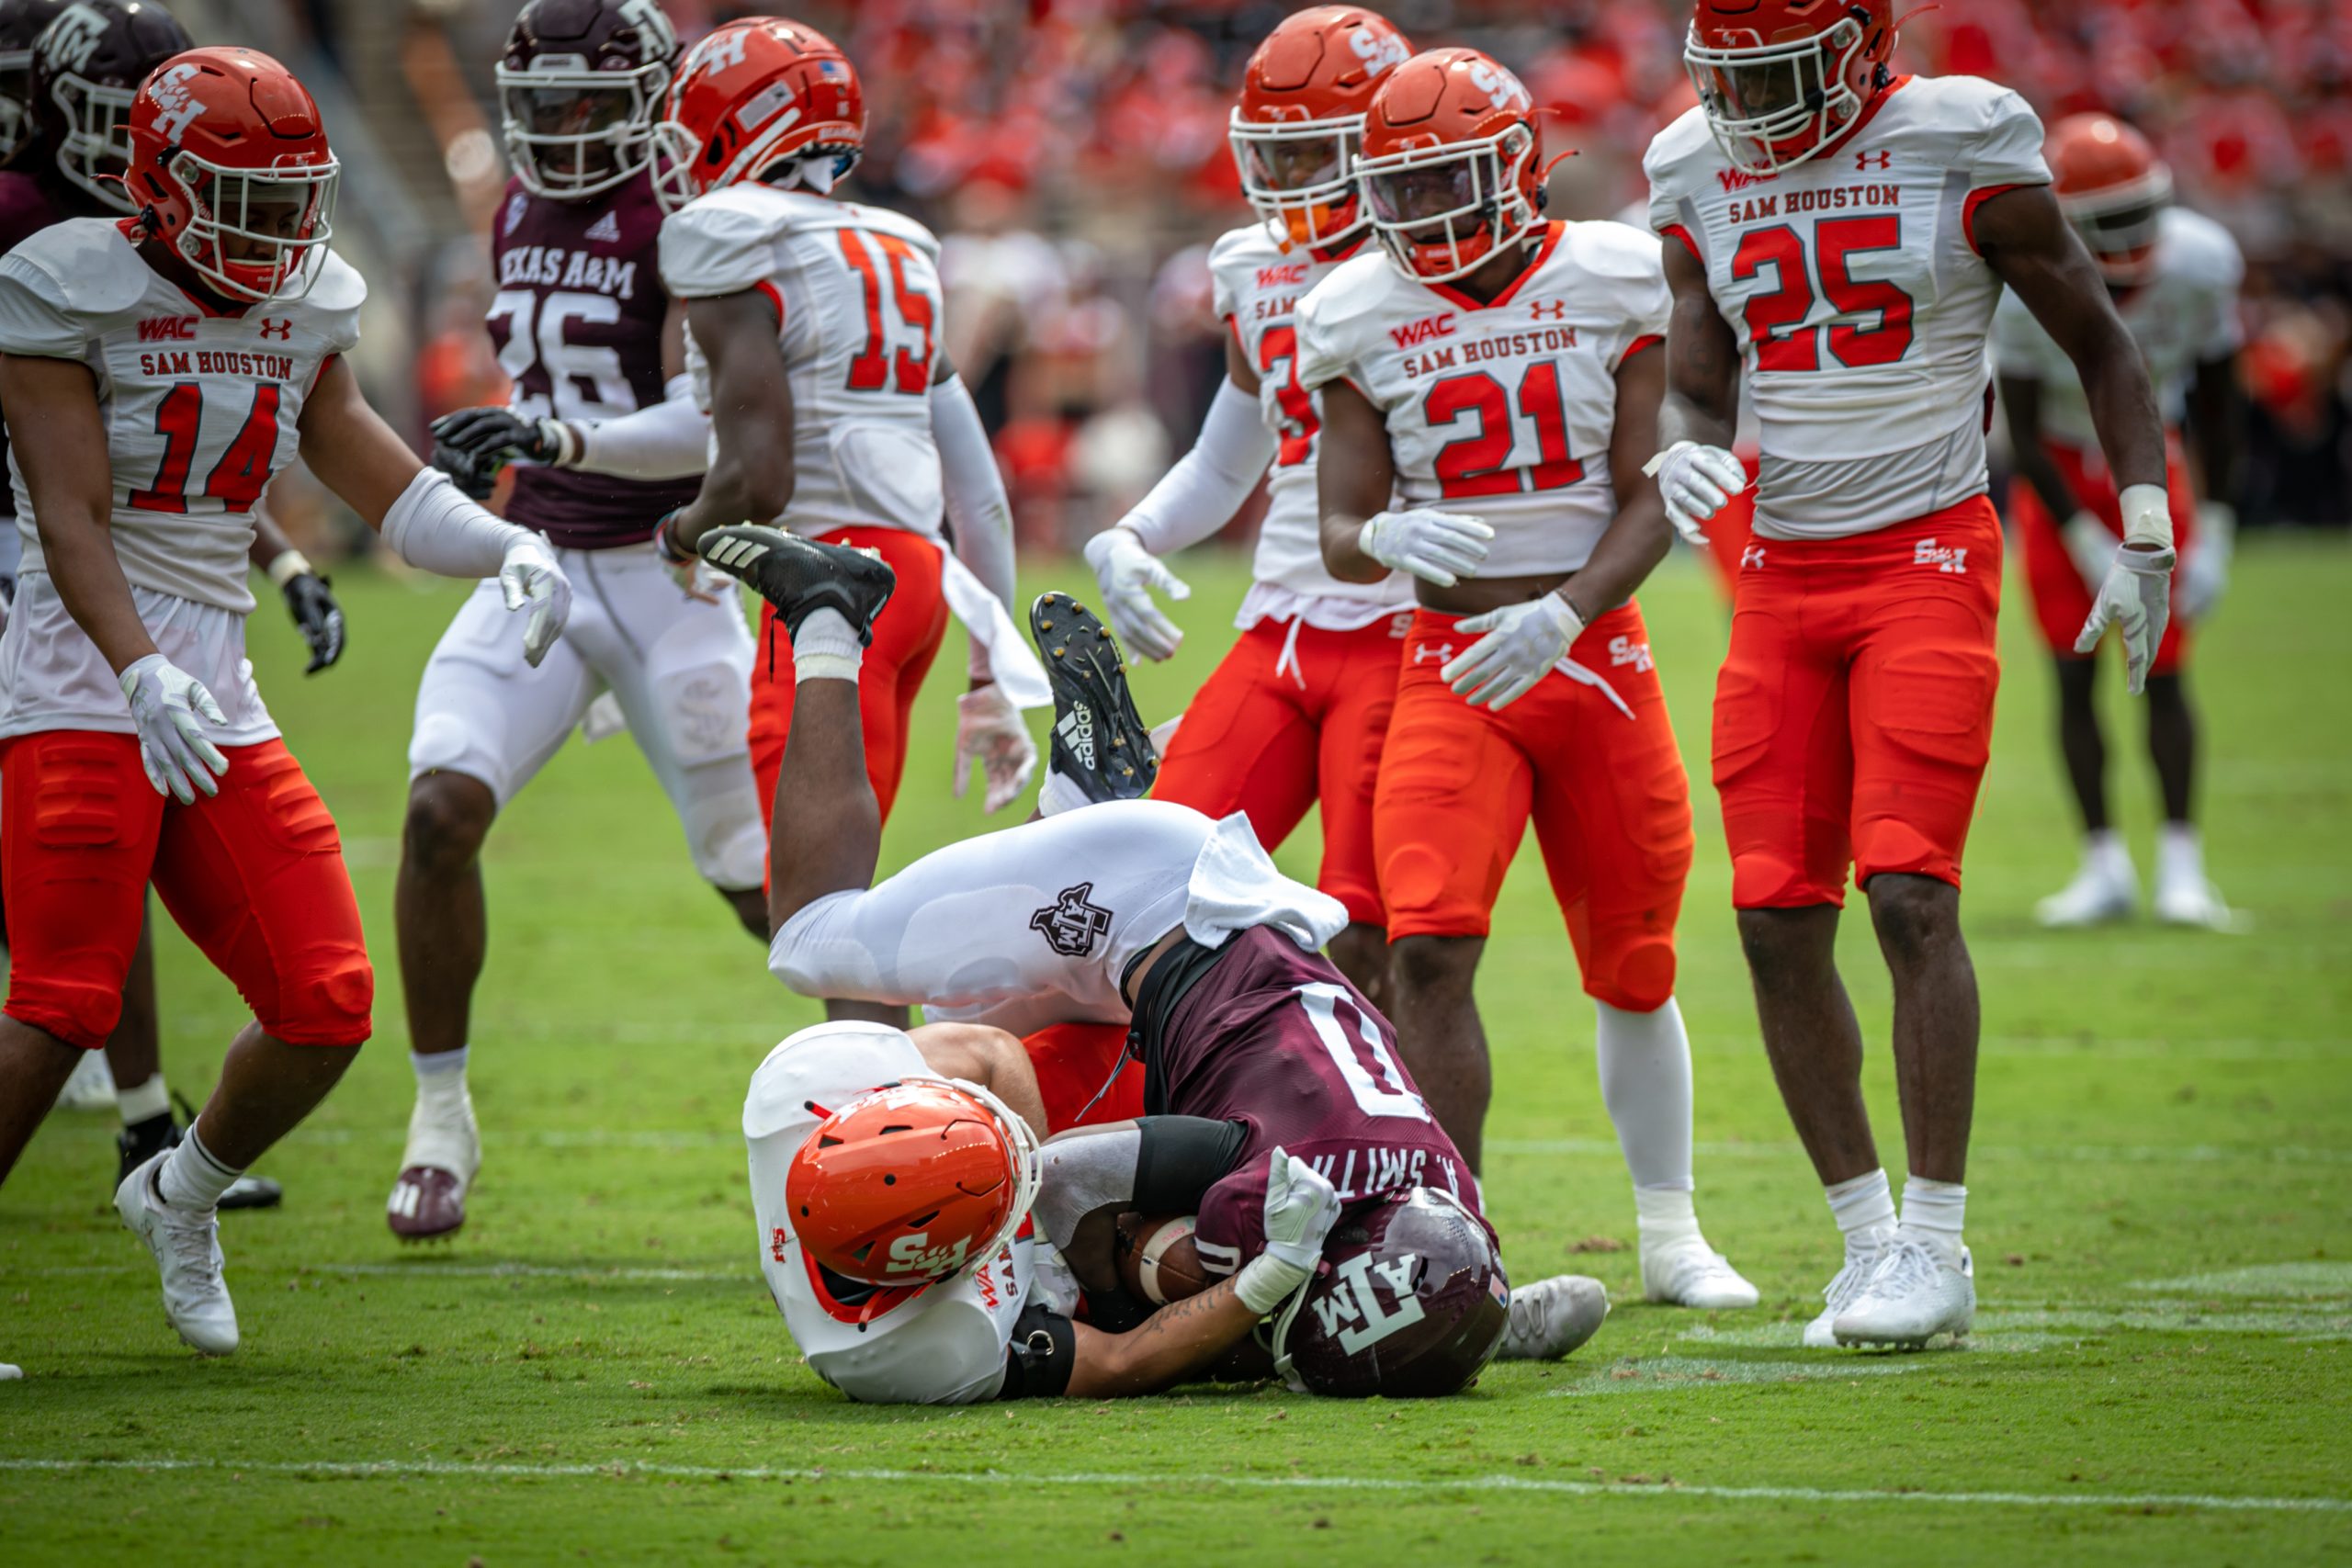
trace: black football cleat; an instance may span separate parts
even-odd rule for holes
[[[1057,707],[1047,766],[1093,803],[1140,798],[1148,794],[1157,775],[1159,758],[1148,729],[1140,717],[1125,679],[1123,657],[1110,631],[1095,615],[1068,594],[1048,592],[1034,602],[1030,615],[1032,634],[1041,652]]]
[[[775,606],[790,637],[814,611],[829,607],[842,614],[865,646],[870,646],[873,624],[895,591],[895,572],[874,552],[808,539],[775,527],[745,524],[711,530],[697,542],[698,554],[715,568],[742,581]]]
[[[119,1157],[118,1190],[130,1173],[161,1152],[175,1146],[185,1135],[185,1127],[168,1111],[122,1129],[117,1135]],[[271,1179],[247,1175],[239,1177],[219,1201],[218,1208],[224,1210],[275,1208],[282,1203],[282,1187]],[[192,1122],[193,1114],[185,1100],[180,1100],[181,1109]]]

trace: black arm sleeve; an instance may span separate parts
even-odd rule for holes
[[[998,1396],[999,1402],[1058,1397],[1065,1393],[1074,1370],[1075,1332],[1072,1321],[1039,1303],[1025,1307],[1017,1318],[1007,1353],[1005,1379]]]
[[[1204,1191],[1233,1170],[1248,1136],[1248,1124],[1237,1120],[1223,1121],[1175,1115],[1144,1117],[1138,1122],[1139,1137],[1133,1210],[1147,1215],[1194,1213]]]

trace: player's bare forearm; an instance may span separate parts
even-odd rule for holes
[[[305,401],[299,426],[300,456],[321,483],[348,504],[371,528],[381,530],[387,514],[416,478],[425,463],[367,402],[354,372],[339,355],[326,362],[317,385]]]
[[[1665,270],[1673,299],[1666,351],[1665,387],[1657,421],[1657,449],[1682,440],[1728,449],[1733,446],[1736,428],[1740,364],[1739,345],[1713,299],[1704,269],[1679,242],[1669,239],[1664,244]]]
[[[760,292],[750,291],[687,302],[687,323],[708,368],[714,457],[697,496],[682,513],[673,528],[679,544],[692,549],[707,530],[748,522],[764,524],[783,516],[797,484],[793,456],[794,404],[773,308]]]
[[[1109,1335],[1076,1324],[1075,1360],[1066,1397],[1095,1399],[1140,1395],[1158,1392],[1204,1371],[1249,1334],[1261,1316],[1240,1302],[1235,1279],[1228,1279],[1198,1295],[1162,1306],[1142,1324],[1125,1334]]]
[[[1585,564],[1559,591],[1587,623],[1631,597],[1670,548],[1673,536],[1655,479],[1642,472],[1644,466],[1658,447],[1657,420],[1664,387],[1663,352],[1655,346],[1630,357],[1616,372],[1617,397],[1609,459],[1618,511]]]
[[[249,560],[254,567],[266,571],[279,556],[293,548],[291,542],[263,504],[256,504],[253,516],[254,537],[249,548]]]
[[[2233,356],[2201,361],[2196,368],[2188,400],[2188,449],[2195,461],[2200,498],[2234,505],[2238,495],[2239,457],[2244,442],[2246,410]]]
[[[1225,344],[1225,355],[1227,378],[1241,391],[1253,398],[1260,395],[1261,386],[1259,375],[1243,350],[1238,333],[1232,330],[1229,320]]]
[[[0,408],[5,408],[10,441],[24,477],[48,572],[67,612],[117,671],[158,650],[141,619],[111,541],[113,479],[105,426],[92,373],[79,361],[0,355]]]
[[[2104,282],[2079,238],[2065,221],[2048,186],[2013,188],[1986,199],[1977,209],[1972,235],[1981,254],[2074,363],[2082,381],[2102,449],[2120,487],[2165,484],[2165,438],[2155,395],[2138,346],[2115,310]]]
[[[1343,581],[1373,582],[1386,577],[1390,569],[1363,553],[1357,541],[1365,522],[1389,506],[1394,488],[1394,466],[1385,418],[1354,386],[1342,379],[1321,389],[1322,430],[1319,437],[1317,464],[1321,548],[1327,570]]]
[[[2047,451],[2041,434],[2041,381],[2024,378],[2003,377],[2000,383],[2001,401],[2013,449],[2012,457],[2018,472],[2025,478],[2053,521],[2063,525],[2080,509],[2080,503]]]

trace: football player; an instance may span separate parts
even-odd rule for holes
[[[173,56],[145,79],[127,114],[130,220],[76,219],[51,226],[0,259],[0,400],[16,432],[10,461],[25,561],[16,611],[0,640],[0,858],[15,943],[0,1043],[0,1178],[11,1168],[82,1051],[98,1049],[114,1024],[151,878],[181,929],[237,986],[255,1014],[229,1048],[215,1091],[182,1143],[133,1168],[116,1192],[117,1211],[156,1257],[168,1320],[199,1351],[226,1354],[238,1341],[217,1239],[216,1203],[236,1177],[330,1091],[369,1033],[373,977],[334,824],[271,722],[243,652],[252,512],[271,479],[299,456],[409,564],[447,576],[498,576],[510,608],[531,607],[527,650],[536,663],[563,629],[571,589],[543,540],[488,514],[421,462],[368,405],[344,356],[356,343],[365,282],[327,248],[338,167],[311,94],[277,61],[244,48],[203,48]]]
[[[450,1236],[463,1226],[481,1147],[468,1087],[471,998],[484,964],[487,919],[479,853],[493,823],[609,691],[680,821],[693,865],[756,938],[765,941],[763,808],[753,780],[745,734],[753,647],[735,594],[673,580],[650,543],[655,520],[694,496],[694,479],[617,479],[545,462],[516,465],[506,518],[548,537],[568,570],[596,588],[581,601],[562,645],[534,668],[492,581],[461,607],[428,661],[418,689],[395,913],[417,1094],[386,1221],[404,1242]],[[675,360],[679,311],[662,285],[656,247],[662,215],[651,188],[655,128],[680,55],[675,31],[653,0],[531,0],[518,14],[495,72],[514,175],[493,222],[492,258],[498,285],[487,325],[514,388],[508,406],[461,411],[437,421],[435,462],[481,496],[508,452],[546,441],[574,450],[611,422],[630,415],[703,427],[682,382],[665,397],[665,357]]]
[[[1226,377],[1193,447],[1129,513],[1085,547],[1122,644],[1147,660],[1171,657],[1183,634],[1151,599],[1154,589],[1179,600],[1190,592],[1161,558],[1209,536],[1229,522],[1262,475],[1270,474],[1268,511],[1256,545],[1252,584],[1236,621],[1243,634],[1192,701],[1162,759],[1152,794],[1219,818],[1243,810],[1265,844],[1277,848],[1313,806],[1320,805],[1324,860],[1317,883],[1347,908],[1351,923],[1331,942],[1331,957],[1375,1003],[1386,1000],[1386,935],[1373,854],[1372,791],[1395,693],[1409,580],[1385,572],[1368,583],[1339,580],[1324,569],[1317,540],[1315,482],[1319,413],[1295,375],[1295,305],[1310,288],[1364,245],[1368,225],[1352,173],[1365,110],[1377,85],[1412,50],[1387,20],[1357,6],[1320,6],[1291,15],[1250,57],[1229,131],[1243,187],[1261,220],[1225,233],[1209,252],[1218,313],[1229,327]]]
[[[2171,175],[2140,131],[2105,114],[2070,116],[2052,129],[2046,151],[2059,207],[2085,241],[2155,381],[2168,426],[2170,508],[2180,558],[2178,603],[2147,669],[2147,741],[2164,803],[2154,908],[2160,921],[2213,930],[2233,930],[2235,919],[2206,877],[2193,808],[2199,726],[2183,673],[2190,626],[2211,611],[2223,588],[2234,531],[2233,496],[2244,412],[2236,377],[2242,255],[2226,229],[2171,202]],[[1994,339],[1997,375],[2019,470],[2009,493],[2039,625],[2057,668],[2060,749],[2086,836],[2079,874],[2037,908],[2043,925],[2071,928],[2130,916],[2137,902],[2137,877],[2120,835],[2109,825],[2105,781],[2106,745],[2095,705],[2096,649],[2077,650],[2077,637],[2121,526],[2116,488],[2101,459],[2088,404],[2074,365],[2015,295],[1996,310]],[[2185,453],[2177,437],[2185,416],[2190,443]]]
[[[878,805],[863,773],[859,683],[873,626],[895,587],[888,564],[852,550],[752,525],[707,535],[703,554],[768,598],[794,643],[797,703],[771,833],[771,970],[797,993],[925,1008],[927,1019],[989,1024],[1022,1035],[1081,1021],[1130,1030],[1142,1066],[1142,1120],[1056,1147],[1063,1170],[1044,1219],[1057,1246],[1068,1249],[1089,1216],[1158,1206],[1199,1215],[1194,1238],[1211,1271],[1229,1274],[1259,1253],[1269,1153],[1279,1144],[1328,1176],[1352,1206],[1424,1187],[1445,1193],[1468,1217],[1441,1278],[1501,1276],[1470,1170],[1396,1059],[1395,1031],[1317,949],[1347,922],[1337,900],[1279,874],[1240,813],[1218,821],[1170,802],[1127,799],[1084,807],[944,848],[871,887],[879,845]],[[1522,1290],[1491,1336],[1444,1340],[1457,1387],[1494,1351],[1530,1358],[1564,1355],[1597,1329],[1607,1303],[1596,1281],[1562,1276]],[[1109,637],[1098,621],[1051,594],[1052,636],[1076,644]],[[1419,1305],[1450,1325],[1477,1313],[1477,1292],[1442,1292]],[[1090,694],[1102,710],[1125,700],[1112,661]]]
[[[1410,1062],[1455,1141],[1476,1161],[1492,1080],[1474,985],[1497,894],[1531,818],[1597,1016],[1600,1082],[1635,1187],[1645,1291],[1655,1301],[1706,1307],[1754,1306],[1758,1293],[1703,1241],[1692,1205],[1690,1050],[1674,995],[1676,921],[1692,848],[1687,783],[1634,592],[1673,538],[1640,460],[1653,448],[1668,300],[1655,239],[1617,223],[1545,221],[1542,132],[1530,96],[1510,71],[1476,51],[1449,48],[1417,56],[1386,79],[1369,107],[1359,171],[1377,247],[1330,273],[1299,309],[1297,377],[1324,400],[1319,531],[1325,564],[1340,580],[1376,581],[1393,569],[1416,581],[1417,597],[1374,806],[1375,850],[1393,952],[1396,1013]]]
[[[180,25],[158,5],[106,0],[0,0],[0,254],[66,218],[126,217],[135,209],[119,179],[127,163],[126,118],[135,88],[153,66],[191,45]],[[120,1114],[116,1179],[177,1139],[181,1131],[161,1067],[152,948],[143,930],[127,980],[120,1019],[103,1054],[87,1053],[77,1066],[62,1102],[76,1109],[117,1108]],[[257,506],[250,559],[277,586],[311,651],[309,674],[334,665],[346,640],[344,615],[326,581]],[[18,554],[13,496],[0,493],[0,626],[13,597]],[[280,1201],[277,1182],[248,1175],[222,1198],[222,1208],[266,1207]]]
[[[923,226],[897,213],[832,197],[863,151],[866,112],[855,67],[823,36],[795,21],[756,17],[718,28],[686,56],[661,130],[667,164],[656,189],[670,212],[660,240],[664,285],[687,306],[686,357],[707,428],[686,438],[643,414],[593,432],[577,462],[612,471],[682,464],[705,476],[694,502],[665,517],[655,539],[678,572],[694,572],[695,543],[713,526],[774,518],[796,531],[875,551],[897,570],[900,592],[880,629],[865,695],[871,783],[887,816],[902,775],[910,708],[953,612],[972,635],[968,688],[958,699],[956,793],[978,766],[989,812],[1010,804],[1034,774],[1036,755],[1019,710],[1050,701],[1044,677],[1005,609],[1014,591],[1012,521],[1000,472],[970,395],[941,352],[937,241]],[[752,697],[751,749],[763,802],[773,799],[794,697],[789,643],[764,610]],[[953,528],[953,555],[943,550],[942,513]]]
[[[2147,375],[2096,269],[2050,194],[2040,122],[2018,95],[1975,77],[1896,77],[1892,0],[1700,0],[1685,47],[1701,105],[1658,136],[1645,160],[1674,301],[1657,470],[1670,521],[1698,530],[1747,483],[1730,446],[1743,363],[1762,430],[1754,536],[1744,551],[1713,716],[1713,763],[1735,870],[1733,895],[1774,1074],[1847,1243],[1806,1343],[1916,1343],[1971,1323],[1974,1289],[1962,1226],[1979,1018],[1976,986],[1958,919],[1962,852],[1987,754],[1996,684],[2001,534],[1986,493],[1990,321],[2006,282],[2078,368],[2125,522],[2082,635],[2120,630],[2135,694],[2165,630],[2174,554],[2162,432]],[[1894,1044],[1911,1171],[1899,1224],[1860,1093],[1861,1037],[1835,964],[1834,942],[1849,870],[1864,891],[1894,989]]]

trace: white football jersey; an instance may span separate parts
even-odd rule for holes
[[[937,538],[944,513],[944,489],[927,405],[943,322],[937,240],[922,225],[894,212],[752,183],[729,186],[693,201],[664,220],[659,247],[663,283],[673,298],[688,300],[761,289],[775,305],[794,403],[795,490],[782,524],[812,537],[849,525],[877,525]],[[690,333],[684,353],[699,405],[709,409],[709,369]]]
[[[95,377],[113,471],[112,543],[130,584],[242,615],[254,607],[247,581],[254,509],[272,478],[297,456],[301,409],[326,360],[355,346],[366,288],[359,273],[328,252],[311,293],[300,300],[258,303],[235,315],[214,314],[148,265],[112,220],[86,219],[60,222],[25,240],[0,260],[0,353],[79,360]],[[45,571],[33,510],[15,450],[9,463],[26,573]]]
[[[1394,573],[1374,582],[1343,582],[1326,570],[1321,552],[1315,460],[1320,425],[1318,397],[1300,384],[1297,370],[1295,311],[1302,298],[1342,263],[1320,260],[1303,247],[1283,252],[1262,224],[1254,223],[1226,232],[1212,247],[1209,257],[1217,315],[1227,322],[1259,382],[1264,421],[1281,443],[1268,479],[1268,507],[1256,547],[1252,580],[1305,598],[1351,600],[1390,608],[1408,608],[1414,596],[1409,578]]]
[[[2233,356],[2244,343],[2237,303],[2244,273],[2243,254],[2227,229],[2201,215],[2176,206],[2163,214],[2151,279],[2116,300],[2119,312],[2139,345],[2168,424],[2184,418],[2188,388],[2198,364]],[[2000,375],[2040,381],[2041,425],[2046,437],[2086,450],[2097,447],[2097,433],[2075,365],[2017,297],[2006,296],[1996,316],[1994,339],[1995,359]]]
[[[2017,93],[1972,76],[1904,78],[1875,101],[1857,129],[1835,149],[1775,176],[1749,176],[1734,168],[1714,142],[1702,109],[1691,109],[1657,137],[1646,155],[1652,227],[1690,250],[1706,269],[1716,305],[1741,344],[1762,439],[1757,529],[1769,537],[1839,537],[1910,520],[1957,503],[1986,489],[1987,339],[2003,285],[1975,250],[1969,228],[1976,202],[2005,188],[2049,183],[2041,122]]]
[[[1315,389],[1344,377],[1385,414],[1401,503],[1476,514],[1498,534],[1479,575],[1492,578],[1580,569],[1617,513],[1608,452],[1615,423],[1616,373],[1630,353],[1665,334],[1670,306],[1657,239],[1613,221],[1549,223],[1528,268],[1513,285],[1485,305],[1451,286],[1408,280],[1381,251],[1361,254],[1333,272],[1299,307],[1299,379]]]
[[[797,1238],[784,1194],[789,1162],[821,1119],[864,1095],[909,1077],[935,1077],[905,1033],[877,1026],[851,1035],[826,1025],[791,1036],[773,1050],[753,1076],[742,1114],[763,1275],[797,1346],[817,1375],[854,1400],[871,1403],[962,1404],[993,1399],[1001,1389],[1013,1325],[1031,1292],[1040,1290],[1032,1265],[1034,1243],[1025,1238],[1004,1246],[996,1257],[941,1285],[846,1292],[855,1300],[842,1301],[809,1259]],[[1073,1303],[1051,1303],[1065,1314]]]

